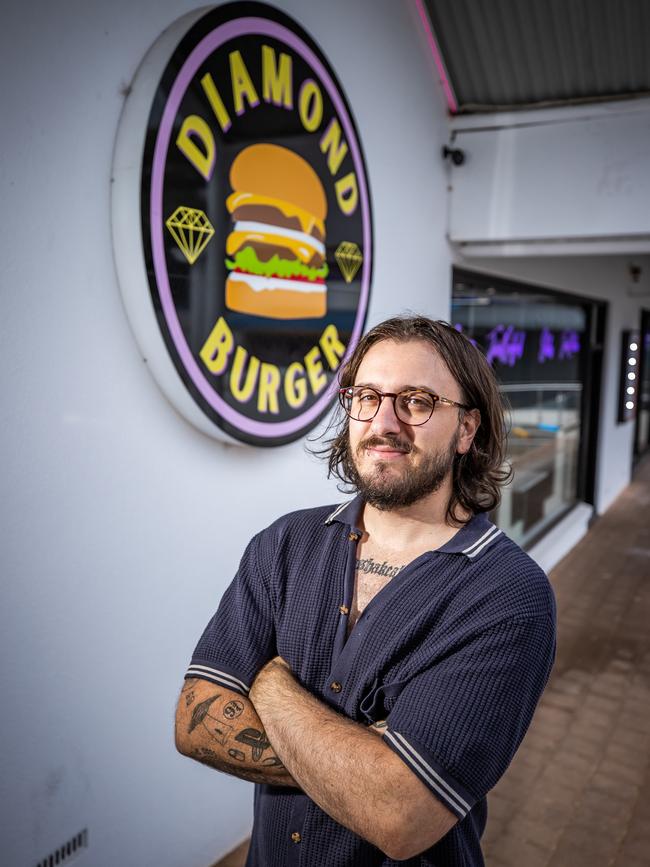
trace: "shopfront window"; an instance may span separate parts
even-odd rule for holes
[[[501,528],[523,546],[530,543],[578,500],[578,480],[585,392],[584,385],[588,351],[589,306],[558,294],[455,271],[452,307],[452,323],[477,344],[493,367],[510,411],[510,428],[507,457],[514,470],[513,481],[503,489],[502,503],[494,517]]]

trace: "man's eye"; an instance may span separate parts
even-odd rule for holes
[[[414,409],[419,409],[430,408],[432,402],[430,398],[426,395],[411,394],[411,395],[404,395],[404,403],[408,406]]]
[[[357,398],[360,402],[366,403],[372,403],[377,401],[378,399],[377,395],[373,392],[363,392],[358,395]]]

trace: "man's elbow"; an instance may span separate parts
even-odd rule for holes
[[[441,824],[424,821],[422,816],[412,817],[404,815],[401,811],[396,811],[394,818],[383,831],[383,843],[380,847],[385,854],[392,859],[398,861],[408,860],[421,854],[437,843],[451,828],[455,822]]]
[[[174,739],[176,748],[181,755],[190,756],[191,752],[190,740],[188,736],[187,723],[177,712],[174,728]]]
[[[388,836],[385,846],[381,847],[383,852],[391,859],[397,861],[401,861],[410,859],[419,855],[426,851],[437,842],[439,838],[424,841],[420,839],[416,840],[412,836],[399,832]]]
[[[403,840],[395,839],[389,841],[389,845],[382,847],[382,851],[392,860],[399,861],[407,860],[417,856],[426,851],[430,845],[420,846],[414,846],[411,840]]]

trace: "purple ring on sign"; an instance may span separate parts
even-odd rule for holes
[[[333,395],[336,385],[335,379],[319,399],[304,413],[292,419],[280,422],[262,422],[247,418],[230,406],[214,391],[193,356],[183,334],[173,301],[166,264],[164,248],[162,201],[165,165],[174,121],[186,90],[202,64],[210,54],[225,42],[238,36],[253,34],[271,36],[291,47],[312,67],[327,91],[337,112],[349,146],[358,181],[363,227],[364,261],[360,298],[351,338],[341,365],[347,360],[359,338],[368,302],[371,267],[370,218],[368,194],[363,164],[355,133],[345,105],[326,68],[313,51],[292,31],[277,23],[253,16],[226,23],[216,28],[199,42],[185,61],[171,89],[161,120],[155,146],[152,171],[150,206],[150,224],[154,269],[163,312],[174,344],[187,372],[206,402],[233,426],[249,434],[264,437],[286,436],[296,432],[317,418],[326,408]]]

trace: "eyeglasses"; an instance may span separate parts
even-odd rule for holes
[[[445,404],[469,411],[470,407],[425,390],[415,389],[410,389],[395,393],[385,393],[369,386],[352,386],[338,390],[339,401],[348,416],[354,420],[361,421],[371,421],[377,414],[384,398],[391,397],[395,414],[400,421],[411,426],[416,426],[424,424],[431,418],[437,403]]]

